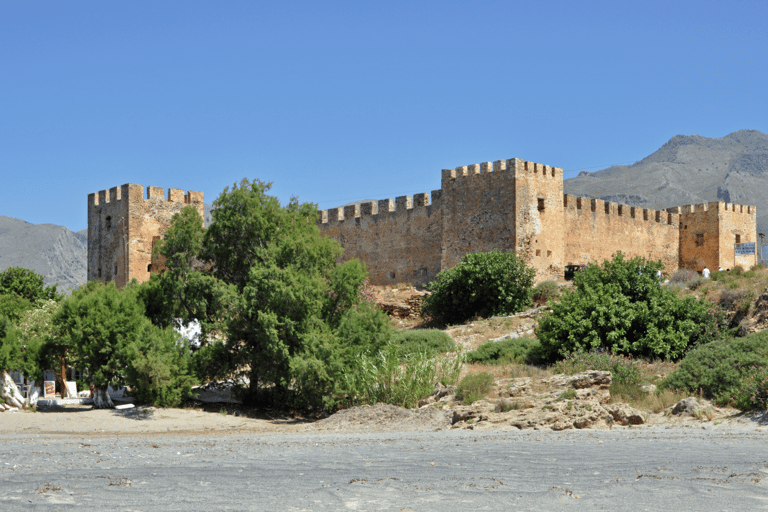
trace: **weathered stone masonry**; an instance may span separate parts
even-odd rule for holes
[[[719,202],[675,207],[659,212],[594,199],[563,194],[563,169],[517,159],[509,159],[443,170],[440,190],[321,211],[319,226],[322,234],[337,239],[345,248],[343,259],[359,258],[367,264],[372,285],[402,283],[423,285],[434,279],[439,271],[457,265],[466,253],[492,250],[517,251],[537,270],[537,281],[563,278],[564,265],[601,262],[620,250],[629,257],[639,256],[662,261],[668,274],[680,268],[731,268],[737,264],[747,268],[756,262],[755,255],[734,256],[733,243],[756,242],[756,207]],[[88,280],[115,281],[120,288],[133,278],[146,282],[153,268],[152,249],[155,242],[164,235],[172,216],[187,205],[194,205],[203,216],[203,193],[170,188],[166,199],[163,188],[147,187],[146,198],[142,185],[128,184],[88,196]]]
[[[343,259],[359,258],[367,264],[372,285],[392,284],[401,282],[422,285],[434,279],[439,271],[456,266],[465,253],[491,250],[518,251],[537,271],[537,281],[562,278],[565,265],[601,262],[620,250],[629,257],[639,256],[662,261],[670,274],[679,268],[703,269],[732,268],[736,263],[747,268],[756,262],[754,255],[734,257],[733,242],[756,242],[756,207],[719,202],[670,208],[664,211],[637,208],[590,198],[564,195],[562,169],[517,159],[510,159],[443,170],[440,190],[409,196],[404,196],[323,211],[319,225],[322,233],[338,240],[345,248]]]
[[[109,191],[103,190],[97,194],[93,193],[88,195],[88,280],[115,281],[117,286],[121,288],[134,277],[142,282],[149,279],[152,262],[152,249],[155,241],[164,235],[173,215],[189,204],[195,206],[202,217],[204,213],[204,196],[202,192],[189,191],[186,195],[182,189],[169,189],[167,199],[162,187],[147,187],[147,194],[144,198],[144,186],[135,184],[126,184],[119,187],[113,187]]]

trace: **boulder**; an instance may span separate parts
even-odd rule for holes
[[[680,415],[695,416],[696,409],[701,407],[698,401],[693,397],[689,397],[680,401],[672,407],[672,414],[676,415]]]
[[[645,423],[645,422],[642,412],[633,408],[627,404],[618,403],[616,404],[609,404],[604,406],[605,410],[611,415],[616,423],[626,426],[629,425],[640,425]]]

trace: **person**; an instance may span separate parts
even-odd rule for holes
[[[710,273],[709,269],[705,266],[703,270],[702,269],[702,274],[704,279],[709,279],[710,275]]]

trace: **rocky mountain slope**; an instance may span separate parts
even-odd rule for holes
[[[44,276],[47,285],[59,284],[59,291],[65,291],[70,288],[76,288],[86,282],[87,262],[87,238],[85,232],[72,232],[68,228],[52,224],[34,224],[7,216],[0,216],[0,271],[12,266],[28,268]]]
[[[741,130],[720,138],[708,138],[696,135],[689,136],[679,135],[672,138],[657,151],[640,161],[628,166],[615,166],[593,173],[583,172],[576,177],[564,181],[565,193],[602,199],[645,208],[658,209],[682,205],[721,201],[757,206],[758,220],[758,232],[768,233],[768,196],[764,193],[768,187],[768,136],[756,130]]]

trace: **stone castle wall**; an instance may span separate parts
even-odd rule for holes
[[[679,226],[679,215],[666,212],[638,208],[591,198],[568,195],[564,195],[565,255],[566,264],[580,264],[599,263],[610,258],[619,248],[627,257],[640,256],[653,260],[662,260],[667,273],[671,273],[678,269]]]
[[[357,258],[367,264],[372,285],[403,284],[426,285],[441,271],[457,265],[466,253],[494,250],[518,252],[537,272],[536,280],[562,279],[565,265],[601,262],[620,250],[628,257],[638,256],[662,261],[668,274],[680,268],[700,270],[706,265],[712,270],[740,265],[747,269],[757,261],[755,255],[734,256],[733,242],[756,242],[756,207],[717,202],[677,207],[657,211],[563,194],[563,169],[517,159],[510,159],[443,170],[440,190],[321,211],[320,232],[339,241],[345,250],[342,260]],[[152,259],[153,244],[164,235],[173,215],[187,205],[194,205],[203,217],[203,193],[169,188],[167,199],[163,188],[142,186],[127,184],[88,195],[88,280],[115,281],[120,288],[134,277],[143,283],[160,265]]]
[[[146,196],[142,185],[127,184],[88,195],[88,280],[115,281],[117,286],[121,288],[135,277],[141,283],[149,279],[154,241],[163,236],[174,214],[187,205],[194,205],[202,217],[204,213],[204,197],[202,192],[189,191],[186,195],[182,189],[169,189],[167,198],[162,187],[147,187]]]
[[[432,280],[439,271],[454,267],[466,253],[494,250],[514,251],[523,256],[537,271],[537,280],[562,279],[565,265],[599,263],[621,250],[626,257],[640,256],[653,260],[661,260],[669,274],[682,267],[701,270],[705,263],[711,268],[731,268],[737,263],[747,268],[756,262],[754,255],[734,257],[733,242],[755,242],[756,207],[719,203],[671,208],[663,212],[564,194],[562,169],[517,159],[510,159],[442,170],[441,190],[431,192],[432,205],[427,194],[420,194],[412,208],[408,195],[398,198],[394,213],[381,207],[392,204],[392,200],[323,211],[319,225],[322,233],[340,241],[345,248],[343,259],[359,258],[369,266],[371,284],[383,285],[403,282],[422,285]],[[703,234],[703,244],[696,245],[695,234]]]

